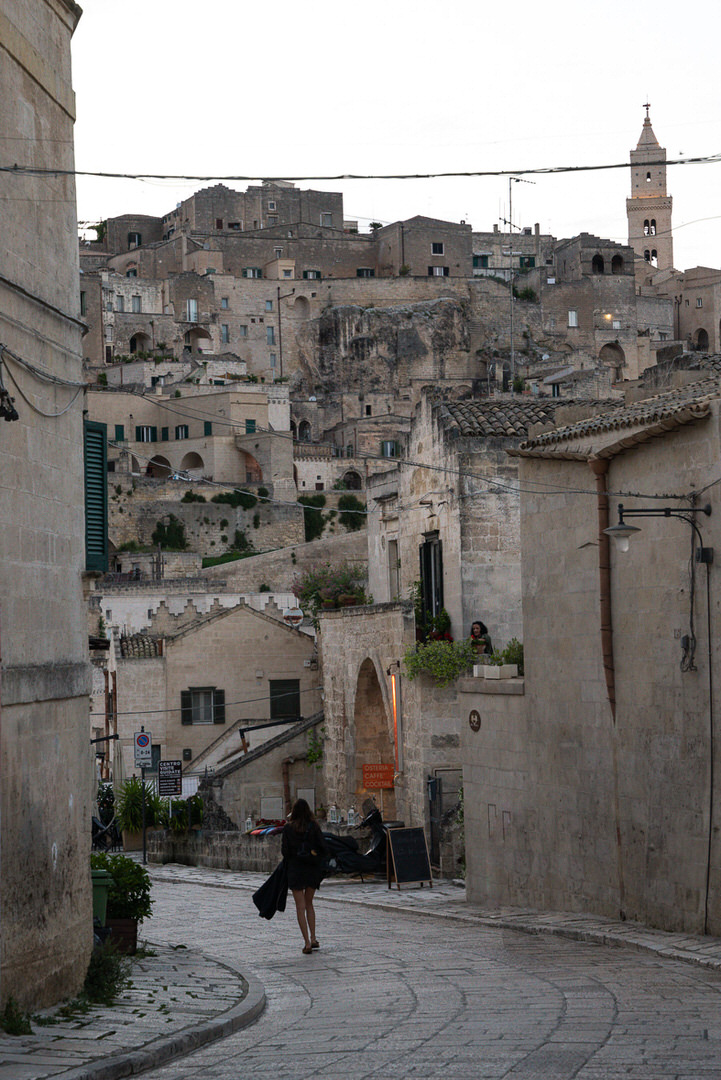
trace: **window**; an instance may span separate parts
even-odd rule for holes
[[[274,250],[274,254],[276,259],[280,259],[282,256],[282,248],[275,248]]]
[[[481,268],[488,268],[489,264],[489,255],[473,255],[472,259],[473,267],[474,269]]]
[[[137,268],[129,268],[126,272],[126,278],[137,278]]]
[[[256,431],[256,419],[245,419],[245,434],[254,434]]]
[[[271,211],[275,211],[277,207],[276,206],[276,201],[272,200],[268,200],[268,210]]]
[[[535,267],[535,256],[520,256],[519,263],[520,268],[524,268],[529,269]]]
[[[223,228],[223,219],[221,218],[217,218],[216,221],[216,229],[218,230],[222,230]]]
[[[292,277],[292,270],[288,269],[283,269],[282,274],[284,279],[288,279]]]
[[[147,425],[136,426],[136,435],[135,437],[137,442],[153,442],[157,441],[157,429],[155,426]]]
[[[142,242],[142,235],[138,232],[128,232],[128,249],[135,248],[141,246]]]
[[[310,269],[308,270],[304,270],[302,275],[304,279],[321,279],[321,274],[320,270],[314,269]]]
[[[278,215],[268,215],[267,220],[267,226],[272,227],[278,224]]]
[[[431,251],[432,255],[444,256],[444,242],[431,242]]]
[[[656,235],[656,223],[655,219],[651,219],[650,226],[650,234],[652,235]]]
[[[107,499],[107,429],[105,424],[91,421],[84,421],[84,474],[85,500],[85,545],[86,567],[88,571],[106,572],[108,568],[108,522]]]
[[[701,297],[697,297],[696,300],[696,308],[702,308],[703,306],[703,301]]]
[[[374,268],[360,267],[356,271],[356,276],[359,278],[375,278],[375,272]]]
[[[197,299],[192,298],[186,300],[186,321],[193,322],[197,322],[198,312]]]
[[[225,691],[214,687],[191,687],[181,692],[181,721],[183,725],[206,724],[225,724]]]
[[[332,214],[326,212],[320,214],[320,223],[322,227],[332,228]]]
[[[125,298],[121,295],[116,295],[116,312],[125,312]]]
[[[87,313],[86,292],[81,290],[80,297],[80,314],[83,318]]]
[[[569,309],[568,314],[568,328],[578,328],[578,313],[576,309]]]
[[[275,369],[277,365],[277,353],[270,353],[270,365],[271,369]]]
[[[221,342],[226,344],[230,342],[229,325],[227,324],[221,324]]]
[[[169,427],[161,427],[161,441],[169,441]]]
[[[643,232],[646,237],[650,234],[650,226],[649,219],[645,219],[644,222]]]
[[[142,305],[141,296],[136,294],[132,296],[131,301],[131,309],[133,313],[140,313],[142,310]]]
[[[204,436],[212,436],[212,421],[204,421]]]
[[[238,327],[238,333],[240,337],[247,337],[248,333],[248,326],[244,324]]]
[[[365,405],[365,416],[371,416],[372,414],[372,406],[370,405]]]
[[[271,300],[266,300],[265,303],[265,310],[268,311],[272,311],[273,309],[273,301]]]
[[[275,337],[275,328],[272,326],[267,326],[266,331],[267,345],[271,346],[276,344]]]
[[[621,321],[619,320],[613,320],[612,323],[612,328],[615,330],[621,330]]]
[[[449,268],[442,266],[428,266],[428,276],[449,276]]]
[[[230,230],[237,231],[241,231],[242,227],[242,222],[228,222],[228,229]]]
[[[400,448],[399,443],[395,440],[383,440],[381,443],[381,456],[387,458],[394,458],[399,456],[400,452]]]
[[[221,309],[226,310],[229,308],[229,298],[227,297],[222,297],[221,300]]]
[[[262,278],[262,269],[257,267],[247,267],[242,270],[242,276],[246,278]]]
[[[188,425],[182,424],[176,426],[175,431],[175,436],[176,440],[183,440],[189,438],[189,430]]]
[[[438,532],[427,534],[423,543],[419,546],[420,563],[421,593],[424,621],[439,614],[443,606],[443,584],[442,547]]]
[[[115,424],[115,432],[114,441],[118,442],[122,442],[125,438],[124,425],[120,424]]]
[[[280,680],[269,680],[270,702],[270,720],[286,719],[293,720],[300,718],[300,681],[296,679],[284,679]]]

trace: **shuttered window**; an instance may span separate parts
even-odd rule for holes
[[[269,680],[270,698],[270,720],[280,720],[284,719],[295,720],[300,718],[300,684],[298,679],[289,679],[285,680]]]
[[[439,614],[443,606],[443,581],[442,548],[441,541],[437,533],[426,534],[425,542],[420,545],[419,551],[420,557],[420,573],[422,602],[424,617],[424,621]]]
[[[187,690],[181,691],[181,723],[185,725],[206,724],[225,724],[225,690],[212,687],[192,687]]]
[[[107,432],[105,424],[85,420],[84,427],[85,526],[86,567],[87,571],[106,572],[108,568],[108,521],[107,498]]]

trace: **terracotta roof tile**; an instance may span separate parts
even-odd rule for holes
[[[495,437],[526,438],[530,427],[539,424],[547,425],[553,423],[558,408],[579,408],[588,407],[589,412],[596,412],[600,407],[615,407],[612,402],[600,402],[596,400],[537,398],[497,399],[440,403],[437,407],[437,415],[442,426],[459,437]]]

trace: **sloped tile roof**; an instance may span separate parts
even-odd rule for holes
[[[120,645],[121,657],[127,659],[140,659],[157,657],[162,655],[162,644],[160,639],[140,633],[120,638]]]
[[[541,433],[523,443],[520,448],[521,452],[531,452],[545,448],[558,447],[562,444],[639,427],[652,429],[656,435],[704,417],[710,412],[710,400],[721,396],[721,383],[718,377],[710,376],[696,382],[612,409],[603,411],[578,422]]]
[[[579,407],[588,407],[589,411],[598,411],[599,407],[614,407],[612,402],[589,401],[571,398],[563,399],[518,397],[517,399],[447,402],[438,405],[438,419],[444,428],[459,437],[492,437],[527,438],[529,427],[539,424],[547,425],[553,423],[558,408]]]

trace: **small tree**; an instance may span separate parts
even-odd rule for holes
[[[352,494],[342,494],[338,501],[338,507],[340,512],[339,521],[348,531],[357,531],[364,527],[366,523],[366,504]]]

